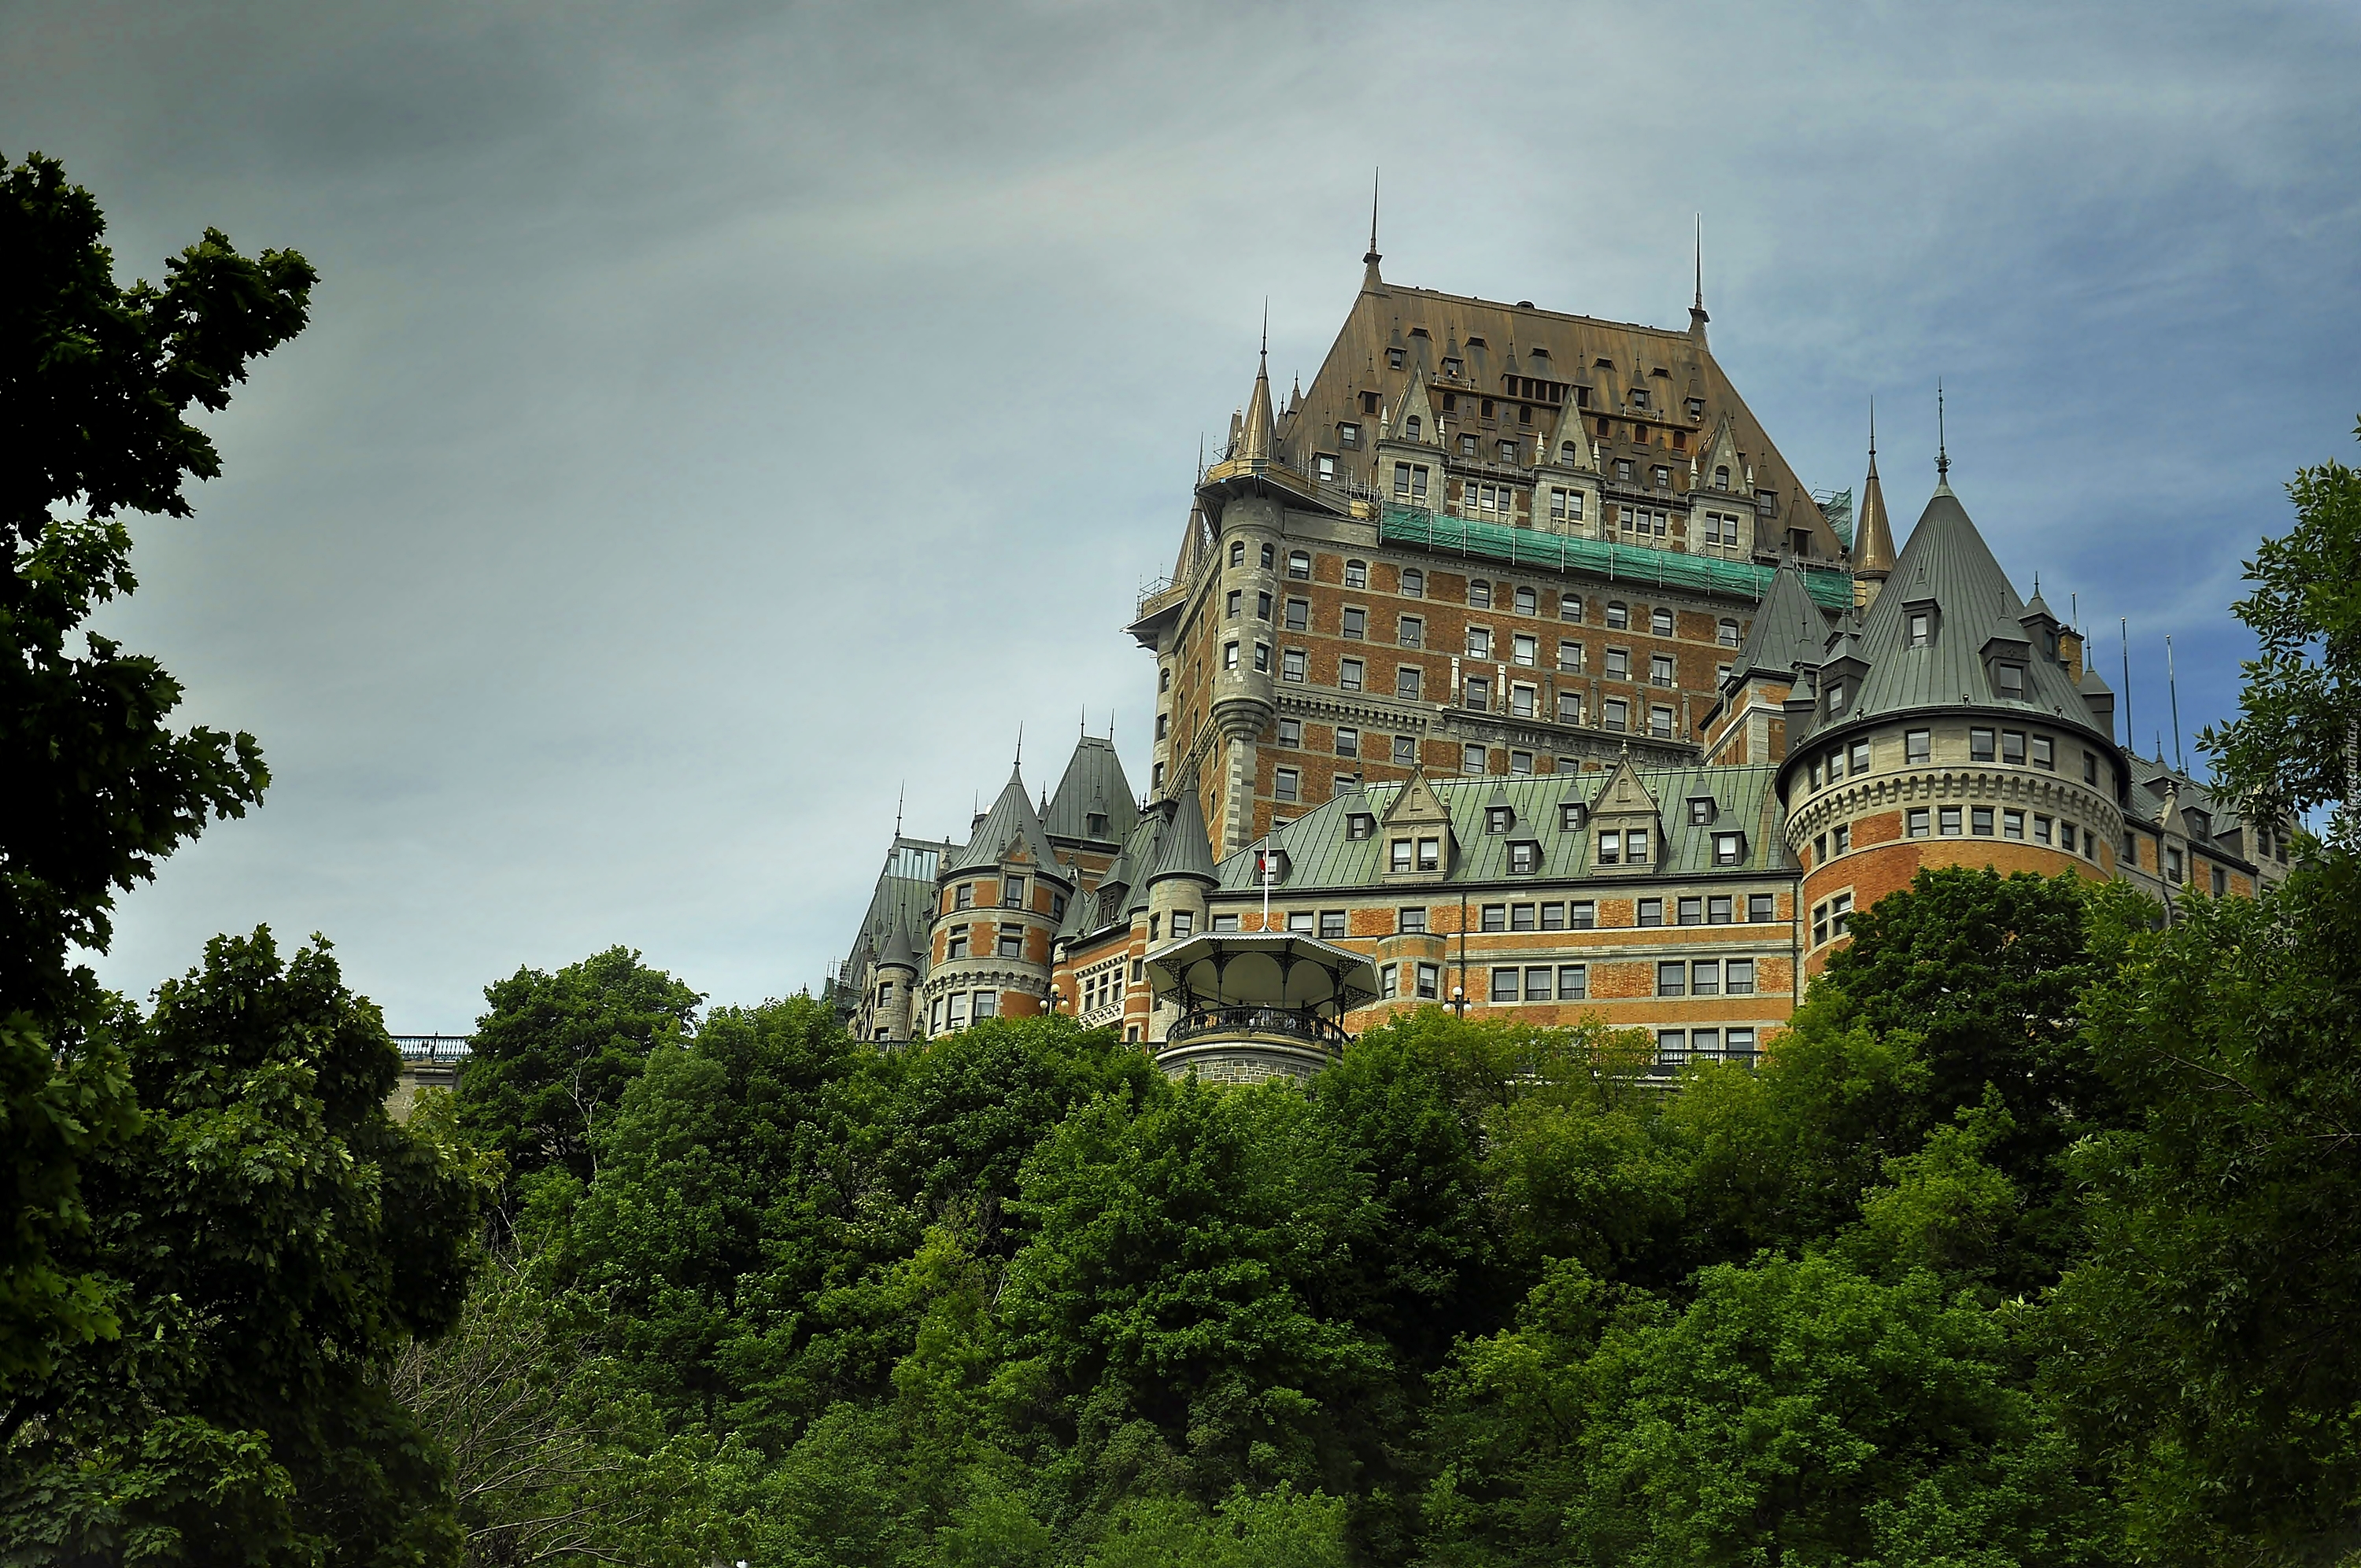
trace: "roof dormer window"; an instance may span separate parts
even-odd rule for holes
[[[1367,840],[1374,837],[1376,819],[1373,814],[1367,813],[1354,813],[1347,816],[1347,839],[1354,841]]]
[[[1993,683],[1996,694],[2002,698],[2009,700],[2023,700],[2026,693],[2026,669],[2023,664],[2008,661],[1997,661],[1993,666]]]
[[[1446,356],[1443,361],[1443,373],[1445,378],[1455,379],[1464,378],[1464,362],[1456,357]]]
[[[1486,833],[1493,835],[1504,834],[1510,830],[1514,819],[1513,808],[1505,805],[1488,806],[1486,820]]]
[[[1399,370],[1405,367],[1405,351],[1401,348],[1389,348],[1388,355],[1389,368]]]

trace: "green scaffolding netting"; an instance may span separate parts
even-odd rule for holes
[[[1760,599],[1768,590],[1776,568],[1562,535],[1439,515],[1417,508],[1383,508],[1378,518],[1380,542],[1411,543],[1510,563],[1589,571],[1614,580],[1664,587],[1693,588]],[[1806,566],[1804,576],[1812,599],[1826,609],[1844,609],[1853,605],[1853,584],[1849,573]]]

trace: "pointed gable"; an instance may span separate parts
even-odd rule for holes
[[[1813,603],[1801,567],[1791,558],[1782,562],[1756,611],[1751,630],[1731,669],[1730,681],[1736,684],[1759,675],[1791,682],[1797,671],[1817,667],[1822,661],[1830,630],[1826,615]]]
[[[1732,494],[1743,493],[1747,483],[1746,467],[1736,444],[1735,428],[1730,416],[1725,414],[1707,447],[1697,470],[1698,483],[1701,488]]]
[[[1389,883],[1441,882],[1446,879],[1457,858],[1457,846],[1449,808],[1424,774],[1422,767],[1414,767],[1411,776],[1400,787],[1380,818],[1381,837],[1409,840],[1412,850],[1407,872],[1389,868],[1385,878]],[[1432,865],[1421,865],[1420,845],[1428,839],[1434,842],[1436,852]]]
[[[1390,441],[1432,445],[1439,444],[1440,433],[1423,373],[1411,376],[1403,397],[1396,400],[1393,417],[1384,437]]]
[[[1559,418],[1548,449],[1543,455],[1545,466],[1594,474],[1598,472],[1595,449],[1592,443],[1584,411],[1574,397],[1568,396],[1560,411]]]
[[[1627,750],[1605,777],[1592,804],[1589,823],[1597,848],[1596,868],[1603,873],[1651,872],[1666,860],[1666,850],[1659,803],[1644,778],[1632,764]],[[1648,834],[1647,849],[1635,858],[1631,836],[1635,830]]]

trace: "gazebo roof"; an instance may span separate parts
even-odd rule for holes
[[[1342,947],[1290,932],[1235,933],[1205,933],[1167,945],[1146,959],[1146,974],[1155,999],[1231,1005],[1333,1009],[1339,1014],[1378,996],[1378,977],[1367,958]]]

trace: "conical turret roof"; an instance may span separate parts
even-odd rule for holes
[[[1112,740],[1105,737],[1084,735],[1080,738],[1063,775],[1041,819],[1044,831],[1052,838],[1121,845],[1137,817],[1137,808]],[[1099,831],[1092,832],[1090,819],[1094,814],[1106,819]]]
[[[1199,881],[1209,886],[1218,883],[1218,873],[1211,851],[1205,821],[1193,783],[1178,793],[1172,821],[1165,833],[1158,861],[1144,882],[1149,885],[1173,876]]]
[[[1895,561],[1895,550],[1877,466],[1873,440],[1854,537],[1853,565],[1856,576],[1883,580],[1891,576]]]
[[[1266,353],[1259,364],[1257,378],[1239,433],[1235,457],[1253,461],[1268,461],[1273,458],[1276,437],[1274,414],[1268,381]]]
[[[1969,707],[2023,717],[2038,716],[2107,740],[2065,667],[2029,644],[2023,621],[2027,611],[1956,495],[1941,485],[1928,502],[1879,597],[1863,618],[1850,654],[1867,667],[1840,711],[1822,715],[1816,728],[1914,709]],[[2004,696],[1994,685],[1989,650],[1997,641],[2026,672],[2023,696]],[[1909,615],[1931,608],[1935,618],[1927,644],[1909,646]]]
[[[877,968],[898,968],[915,974],[918,969],[916,942],[905,910],[897,908],[875,959]]]
[[[1010,780],[983,821],[977,825],[966,847],[945,862],[945,873],[996,865],[1016,857],[1012,852],[1020,848],[1038,872],[1063,877],[1019,773],[1013,771]]]

